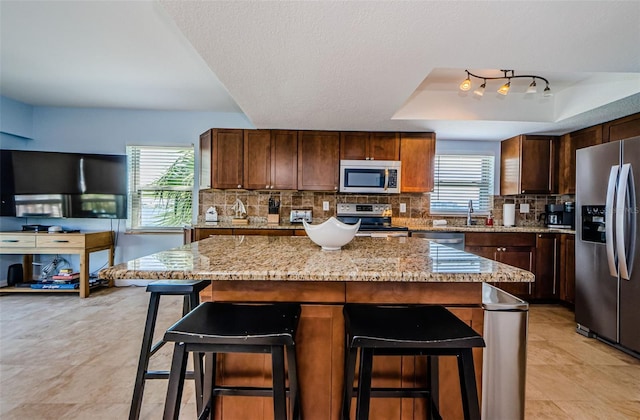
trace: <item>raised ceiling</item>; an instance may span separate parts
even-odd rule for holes
[[[640,1],[480,1],[341,1],[294,2],[228,1],[5,1],[0,2],[0,94],[32,105],[230,112],[243,112],[256,128],[435,131],[439,139],[472,140],[499,140],[521,133],[560,134],[640,111]],[[495,94],[498,84],[489,84],[482,99],[458,90],[466,69],[482,74],[500,74],[499,69],[513,69],[516,74],[536,74],[549,79],[554,96],[549,98],[523,93],[529,81],[514,81],[508,97]]]

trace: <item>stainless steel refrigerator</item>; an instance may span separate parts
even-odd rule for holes
[[[576,286],[575,313],[578,332],[591,337],[596,337],[640,357],[640,260],[637,241],[640,232],[638,222],[638,185],[640,181],[640,136],[631,139],[589,147],[576,151]]]

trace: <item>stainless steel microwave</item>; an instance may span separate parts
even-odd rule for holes
[[[340,186],[339,191],[349,193],[376,193],[387,194],[400,193],[401,169],[401,161],[367,160],[340,160]]]

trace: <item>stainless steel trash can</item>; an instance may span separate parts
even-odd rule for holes
[[[483,286],[484,336],[486,347],[483,352],[482,407],[482,418],[486,420],[498,420],[507,419],[511,420],[524,419],[525,391],[526,357],[528,318],[528,303],[500,289],[485,283]]]

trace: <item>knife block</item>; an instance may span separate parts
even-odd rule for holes
[[[268,214],[267,217],[267,224],[272,225],[279,225],[279,214]]]

